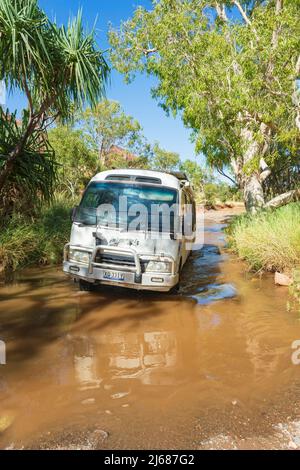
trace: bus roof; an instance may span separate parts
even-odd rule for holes
[[[172,173],[168,173],[164,172],[149,170],[129,169],[118,169],[114,170],[107,170],[97,174],[92,178],[91,182],[104,181],[122,181],[120,182],[132,181],[141,182],[151,184],[158,184],[176,189],[180,189],[182,181],[188,181],[188,180],[185,174],[176,172]]]

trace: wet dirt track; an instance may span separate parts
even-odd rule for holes
[[[226,251],[222,219],[226,216],[222,215],[217,219],[207,216],[204,248],[193,253],[186,266],[178,294],[153,294],[103,288],[96,293],[82,293],[57,269],[37,269],[24,271],[14,283],[0,287],[0,338],[7,344],[7,364],[0,367],[0,424],[4,428],[0,436],[0,448],[163,449],[242,448],[300,448],[300,411],[298,403],[300,388],[300,367],[292,364],[292,342],[300,338],[300,321],[297,312],[287,312],[288,295],[285,288],[274,287],[272,278],[258,279],[246,274],[242,263]]]

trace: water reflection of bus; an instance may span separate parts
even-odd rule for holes
[[[168,384],[170,381],[167,372],[172,372],[177,365],[177,354],[178,356],[176,336],[173,332],[146,332],[141,334],[117,335],[102,335],[95,338],[85,336],[77,337],[68,337],[72,344],[74,363],[75,377],[82,389],[95,388],[99,388],[102,381],[114,381],[118,379],[138,379],[142,384],[149,385],[158,381],[164,382],[163,376]],[[158,377],[162,371],[163,373],[161,378]]]

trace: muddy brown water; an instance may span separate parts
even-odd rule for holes
[[[204,440],[221,432],[230,432],[234,435],[247,436],[259,432],[267,432],[278,416],[295,413],[299,390],[300,366],[293,365],[291,343],[300,338],[299,313],[287,310],[288,294],[285,288],[275,287],[271,276],[260,279],[245,273],[245,266],[225,249],[224,222],[207,218],[205,229],[205,243],[203,249],[194,252],[186,265],[178,294],[141,293],[105,288],[96,293],[79,293],[77,286],[64,277],[59,269],[32,269],[22,272],[13,283],[0,287],[0,339],[6,342],[7,364],[0,366],[0,426],[8,428],[0,434],[0,448],[175,448],[199,448]]]

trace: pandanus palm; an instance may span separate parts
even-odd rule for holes
[[[1,195],[1,203],[0,207],[1,219],[0,225],[16,206],[30,212],[36,204],[36,194],[40,195],[44,199],[49,200],[52,196],[56,175],[57,166],[55,162],[53,149],[49,145],[45,133],[42,129],[36,128],[29,136],[23,148],[19,158],[16,159],[13,170],[10,174],[4,190]],[[23,118],[21,122],[17,119],[15,114],[3,113],[2,111],[0,122],[0,167],[5,164],[12,148],[17,146],[27,128],[29,116],[28,112],[23,112]]]
[[[4,80],[7,88],[20,90],[27,96],[28,108],[23,118],[23,123],[17,134],[19,138],[11,140],[11,145],[2,145],[6,150],[0,157],[0,194],[10,180],[15,179],[21,160],[25,157],[28,170],[27,176],[30,180],[31,165],[28,156],[28,145],[32,151],[32,142],[35,142],[35,152],[42,155],[47,147],[46,136],[46,128],[55,118],[68,119],[74,109],[82,107],[85,103],[93,107],[104,95],[109,72],[108,66],[101,51],[96,46],[94,30],[88,32],[83,29],[81,11],[65,26],[60,27],[51,21],[39,7],[36,0],[0,0],[0,80]],[[1,121],[6,120],[6,126],[15,126],[15,119],[7,119],[7,114],[2,111],[0,117]],[[37,140],[31,138],[42,130],[45,136]],[[54,166],[49,167],[45,157],[47,169],[54,172]],[[34,159],[32,159],[32,170],[34,167]],[[2,129],[6,128],[2,121]],[[0,139],[6,133],[2,132]]]

